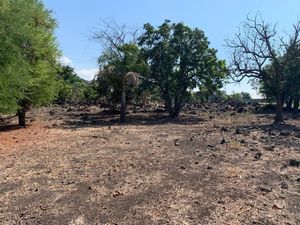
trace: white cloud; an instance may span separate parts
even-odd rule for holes
[[[76,70],[77,75],[83,79],[85,79],[85,80],[89,81],[93,80],[95,75],[97,74],[99,70],[96,68],[92,68],[90,69],[84,69]]]
[[[64,66],[70,66],[74,68],[75,66],[75,71],[78,76],[85,80],[89,81],[93,80],[95,75],[97,74],[99,70],[97,68],[83,69],[77,69],[75,65],[74,67],[72,60],[66,56],[62,56],[59,58],[59,62]]]
[[[59,62],[64,66],[68,66],[66,65],[71,66],[72,66],[72,60],[66,56],[62,56],[59,58]]]

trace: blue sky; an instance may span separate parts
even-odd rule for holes
[[[192,27],[198,27],[203,30],[211,43],[211,47],[217,48],[219,58],[227,60],[228,56],[227,50],[224,46],[224,39],[233,37],[238,30],[238,26],[249,15],[254,15],[259,11],[266,22],[278,23],[278,30],[282,32],[289,31],[292,25],[300,16],[300,0],[190,0],[88,0],[63,0],[43,0],[47,8],[53,10],[53,15],[59,24],[56,33],[58,42],[63,55],[63,61],[72,65],[80,76],[86,79],[92,79],[94,74],[97,70],[97,60],[102,50],[101,45],[94,41],[91,37],[94,31],[97,31],[103,19],[113,19],[119,24],[125,24],[141,27],[144,23],[148,22],[155,26],[160,25],[165,19],[169,19],[173,22],[183,22]],[[231,84],[224,86],[227,93],[245,91],[256,97],[256,93],[246,81],[239,84]]]

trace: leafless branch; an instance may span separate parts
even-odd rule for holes
[[[229,69],[231,73],[231,77],[238,82],[246,78],[268,79],[272,76],[265,71],[266,66],[272,62],[275,67],[276,75],[276,79],[280,80],[281,74],[286,64],[293,56],[293,50],[299,43],[300,22],[298,21],[293,27],[293,31],[286,42],[283,37],[278,37],[276,27],[277,25],[268,24],[264,22],[259,13],[253,18],[247,17],[246,21],[242,23],[239,31],[233,40],[226,40],[227,47],[231,50],[230,53],[231,56]]]
[[[113,20],[102,20],[101,29],[93,33],[93,38],[101,43],[104,49],[104,51],[108,51],[112,52],[117,55],[118,55],[118,57],[122,58],[122,54],[119,48],[121,46],[127,43],[136,43],[137,41],[137,37],[139,30],[140,29],[136,28],[130,27],[125,24],[120,25],[118,24]]]

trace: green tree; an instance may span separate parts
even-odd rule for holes
[[[25,115],[27,110],[32,106],[36,106],[45,104],[53,100],[56,93],[56,83],[57,61],[59,53],[55,39],[54,32],[56,25],[55,21],[52,17],[50,11],[46,9],[41,1],[37,0],[5,0],[5,7],[1,8],[1,24],[0,29],[5,34],[0,37],[5,40],[1,44],[1,60],[1,82],[0,107],[2,112],[13,112],[17,110],[19,121],[19,125],[25,126]],[[10,94],[5,90],[9,88]]]
[[[298,113],[299,104],[300,100],[300,44],[298,45],[296,57],[292,59],[289,63],[285,72],[286,76],[286,81],[284,87],[285,98],[287,103],[287,107],[291,106],[291,105],[293,101],[293,110],[294,114]]]
[[[19,107],[18,103],[18,99],[23,98],[25,89],[27,88],[28,82],[25,81],[28,79],[28,74],[29,66],[23,56],[22,51],[22,46],[24,35],[27,39],[27,29],[23,26],[25,22],[25,18],[19,13],[14,13],[12,3],[14,2],[10,0],[4,0],[0,2],[0,71],[0,113],[12,113],[16,112]]]
[[[166,108],[171,118],[178,118],[182,105],[186,98],[188,91],[198,87],[200,89],[204,87],[211,90],[216,90],[222,86],[222,80],[226,75],[226,70],[225,61],[219,60],[217,58],[215,49],[209,47],[209,43],[203,31],[197,28],[193,29],[181,23],[175,23],[171,24],[167,19],[163,24],[156,29],[148,23],[143,26],[145,31],[139,39],[139,43],[142,48],[142,53],[144,58],[149,65],[151,71],[146,78],[150,82],[155,83],[160,89],[162,98],[164,99]]]
[[[252,99],[250,94],[246,92],[242,92],[238,93],[233,93],[227,96],[227,99],[236,101],[241,102],[250,102]]]
[[[133,44],[125,44],[118,47],[119,54],[116,58],[116,55],[110,52],[106,52],[99,58],[100,72],[98,76],[100,76],[106,81],[117,96],[121,97],[121,108],[120,119],[121,123],[126,122],[126,95],[131,88],[137,86],[139,82],[139,72],[141,72],[145,66],[145,65],[141,60],[139,56],[139,49],[137,45]]]
[[[94,38],[102,43],[104,47],[104,52],[99,58],[100,73],[99,74],[103,79],[107,80],[110,85],[115,89],[118,89],[120,93],[121,106],[120,121],[122,123],[126,122],[126,94],[129,88],[138,84],[138,77],[140,73],[146,70],[146,66],[144,62],[140,59],[140,51],[138,47],[135,43],[135,37],[136,31],[129,28],[124,25],[120,26],[111,21],[111,22],[105,24],[105,28],[101,30],[94,35]]]
[[[61,103],[80,101],[91,101],[95,100],[96,92],[96,90],[94,90],[92,82],[85,81],[85,80],[79,77],[71,66],[65,65],[67,66],[61,66],[61,68],[58,74],[59,84],[58,90],[58,94],[56,100]]]
[[[300,91],[300,46],[296,46],[295,51],[296,51],[295,55],[286,65],[283,71],[282,82],[282,102],[286,102],[287,110],[289,111],[293,108],[293,112],[296,113],[298,112]],[[272,79],[266,79],[264,80],[260,80],[260,92],[266,96],[268,100],[272,101],[276,100],[276,80]],[[275,74],[274,64],[269,64],[265,69],[266,73]]]

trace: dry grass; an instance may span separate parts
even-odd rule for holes
[[[269,139],[272,135],[260,128],[248,128],[248,134],[235,134],[235,127],[240,126],[264,125],[270,123],[269,118],[250,114],[217,116],[212,120],[195,120],[199,118],[209,118],[207,113],[199,111],[197,115],[184,115],[184,118],[196,117],[190,122],[149,122],[148,114],[133,114],[128,121],[134,121],[134,117],[148,118],[140,124],[133,122],[123,126],[111,122],[101,121],[97,124],[80,122],[76,116],[83,112],[67,112],[58,107],[54,116],[50,118],[49,109],[41,109],[30,114],[37,119],[28,128],[1,132],[0,195],[0,224],[60,224],[79,225],[112,224],[226,224],[234,225],[251,224],[299,224],[300,214],[299,173],[299,168],[287,166],[290,159],[299,159],[299,148],[300,140],[296,136],[296,129],[288,136],[275,135],[273,139]],[[287,124],[296,128],[300,126],[300,121],[290,120]],[[268,151],[265,147],[272,144],[276,144],[275,151]],[[281,187],[282,181],[288,183],[288,190]],[[263,153],[260,159],[254,159],[257,152]],[[228,132],[221,131],[221,126],[227,126]],[[87,111],[88,118],[95,115],[91,111]],[[227,142],[223,144],[219,143],[223,137]],[[77,122],[71,125],[72,120]]]

